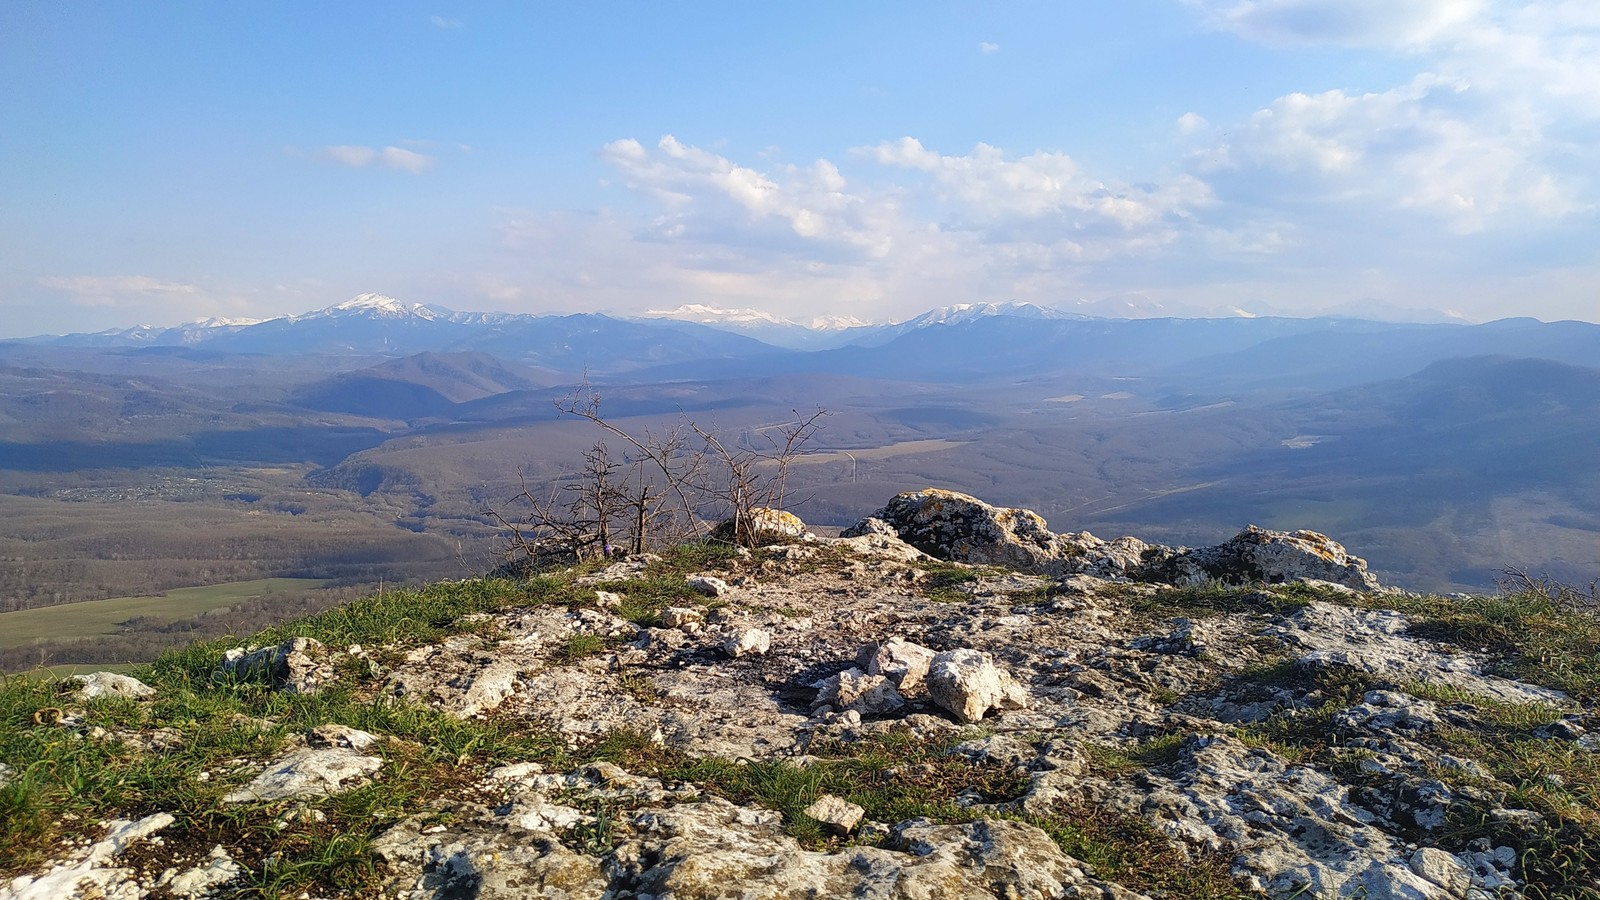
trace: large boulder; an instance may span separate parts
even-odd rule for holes
[[[221,675],[244,681],[265,681],[288,693],[313,694],[334,677],[330,651],[317,640],[305,637],[293,637],[274,647],[256,648],[234,648],[225,652],[218,668]]]
[[[745,534],[740,536],[734,518],[721,522],[713,531],[711,537],[715,540],[733,543],[743,538],[754,544],[759,545],[805,540],[809,534],[808,526],[797,516],[785,510],[763,507],[756,507],[746,511]]]
[[[1141,573],[1145,579],[1183,585],[1219,581],[1229,584],[1323,581],[1362,591],[1378,590],[1380,586],[1375,576],[1368,572],[1365,560],[1350,553],[1339,543],[1318,532],[1302,530],[1287,533],[1262,529],[1251,525],[1225,543],[1211,547],[1154,554]]]
[[[1027,509],[994,507],[971,496],[947,490],[929,489],[898,494],[871,517],[889,525],[905,542],[937,558],[973,564],[992,564],[1026,572],[1057,575],[1075,570],[1070,560],[1081,553],[1081,548],[1051,532],[1044,518]],[[874,530],[869,519],[843,532],[845,538],[869,533]]]

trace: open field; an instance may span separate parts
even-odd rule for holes
[[[74,663],[38,666],[15,673],[15,675],[30,679],[53,680],[64,680],[76,675],[86,675],[94,672],[107,671],[119,674],[132,674],[142,663],[123,663],[80,664]]]
[[[790,461],[790,465],[813,465],[833,463],[845,463],[862,460],[879,460],[924,453],[929,453],[959,448],[968,442],[942,439],[926,439],[899,442],[881,446],[849,450],[831,450],[800,454]]]
[[[123,597],[79,602],[4,613],[0,613],[0,648],[22,647],[38,641],[96,637],[118,634],[123,623],[133,619],[146,619],[167,623],[193,618],[246,601],[260,599],[275,594],[323,587],[327,583],[320,579],[290,578],[270,578],[249,581],[174,589],[161,596]]]

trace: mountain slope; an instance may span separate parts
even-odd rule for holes
[[[312,409],[392,419],[413,419],[451,415],[459,404],[501,394],[545,387],[561,380],[556,374],[508,364],[488,354],[473,352],[440,353],[424,352],[351,372],[341,373],[300,387],[288,397],[291,403]]]
[[[1176,483],[1193,487],[1124,506],[1107,515],[1085,511],[1086,527],[1112,529],[1119,523],[1223,523],[1246,520],[1277,528],[1313,527],[1339,531],[1352,546],[1364,548],[1373,567],[1409,583],[1475,585],[1492,584],[1505,566],[1536,564],[1540,574],[1587,583],[1595,573],[1594,541],[1600,525],[1600,470],[1593,462],[1600,439],[1600,370],[1535,359],[1479,357],[1441,361],[1409,376],[1284,402],[1270,410],[1281,441],[1195,464]],[[1225,410],[1215,414],[1224,420],[1248,415]],[[1215,428],[1203,419],[1196,428]]]
[[[1326,320],[1330,327],[1268,338],[1254,345],[1177,363],[1162,375],[1178,381],[1214,385],[1222,389],[1237,388],[1269,376],[1278,386],[1329,391],[1378,379],[1403,377],[1441,359],[1501,354],[1583,365],[1600,360],[1600,325],[1571,321],[1544,323],[1530,318],[1500,320],[1478,325],[1445,324],[1433,325],[1379,323],[1361,320]]]

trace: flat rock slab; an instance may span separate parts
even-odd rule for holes
[[[0,887],[0,900],[62,900],[66,898],[94,898],[98,900],[139,900],[147,893],[136,881],[132,870],[119,864],[120,857],[132,846],[147,841],[174,823],[175,817],[166,813],[157,813],[135,821],[115,820],[109,824],[106,836],[68,860],[61,861],[40,874],[21,876]]]
[[[102,671],[72,676],[68,685],[74,688],[79,700],[86,701],[104,698],[146,699],[155,695],[157,690],[135,678],[107,671]]]
[[[270,763],[265,770],[248,784],[222,798],[227,803],[280,800],[303,797],[326,796],[343,792],[366,782],[382,767],[382,760],[344,747],[332,747],[321,749],[306,749],[294,751]]]
[[[1457,647],[1437,646],[1408,634],[1413,619],[1396,611],[1351,608],[1317,601],[1266,632],[1290,645],[1307,651],[1300,658],[1301,665],[1351,667],[1399,684],[1409,681],[1447,685],[1504,702],[1524,704],[1539,703],[1564,706],[1570,699],[1559,691],[1484,673],[1488,662],[1481,656]]]

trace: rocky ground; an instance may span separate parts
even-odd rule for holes
[[[234,724],[278,737],[208,774],[216,807],[256,812],[282,834],[334,822],[351,835],[344,875],[263,880],[288,870],[282,838],[232,839],[197,810],[128,803],[105,825],[79,829],[0,887],[0,898],[276,896],[366,895],[405,898],[1029,898],[1141,896],[1439,898],[1597,896],[1594,698],[1558,679],[1531,676],[1492,633],[1451,628],[1451,601],[1382,589],[1359,560],[1322,534],[1246,531],[1222,546],[1191,550],[1052,533],[1039,517],[939,490],[902,495],[841,539],[802,538],[759,550],[721,553],[693,572],[642,556],[541,581],[542,601],[494,603],[432,640],[353,646],[303,637],[189,660],[186,678],[259,687],[262,718]],[[190,738],[128,710],[162,702],[160,685],[95,675],[27,726],[147,756]],[[294,705],[332,694],[435,716],[427,726],[310,719]],[[466,743],[445,777],[436,750],[456,737],[450,722],[479,723],[544,742],[525,754]],[[406,781],[441,786],[353,824],[345,796],[402,791]],[[93,724],[99,694],[111,693],[131,731]]]

